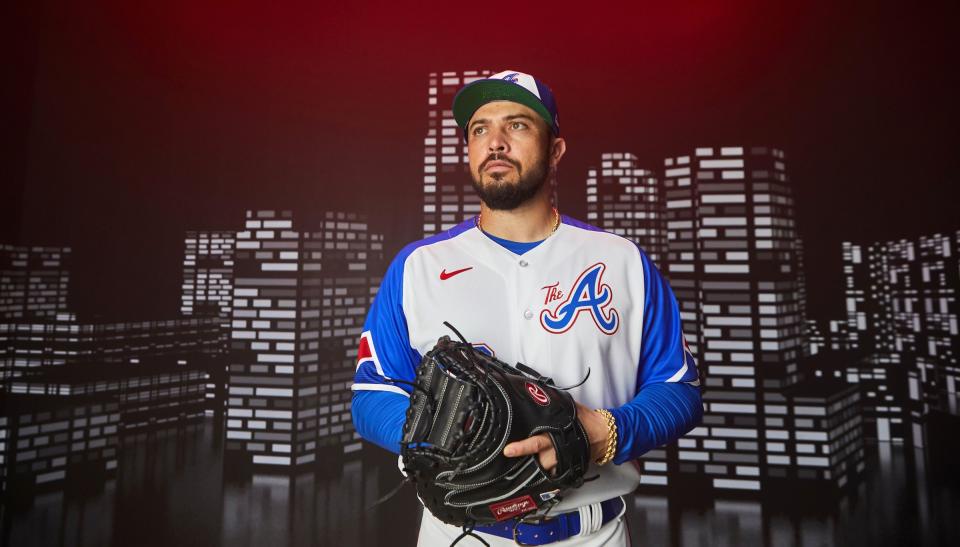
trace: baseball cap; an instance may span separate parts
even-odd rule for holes
[[[485,78],[476,80],[460,89],[453,101],[453,115],[459,127],[463,129],[466,137],[466,127],[473,114],[482,106],[487,103],[500,100],[512,101],[529,107],[539,114],[553,131],[554,136],[559,136],[558,108],[552,92],[547,86],[530,75],[512,70],[506,70]]]

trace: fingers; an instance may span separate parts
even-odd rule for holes
[[[541,434],[523,440],[510,443],[504,448],[504,455],[508,457],[517,457],[535,454],[552,447],[552,442],[547,434]]]
[[[551,439],[548,434],[541,434],[526,439],[508,444],[504,449],[504,455],[508,457],[516,457],[536,454],[541,466],[549,472],[556,466],[557,462],[556,452]]]
[[[556,452],[551,445],[549,450],[541,451],[538,457],[538,460],[542,468],[551,473],[557,465],[557,459]]]

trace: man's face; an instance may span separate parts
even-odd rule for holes
[[[494,210],[512,210],[535,196],[546,182],[552,166],[557,165],[552,159],[551,148],[554,140],[546,123],[535,111],[523,105],[507,101],[495,101],[484,105],[476,111],[467,126],[469,165],[474,187],[485,204]]]

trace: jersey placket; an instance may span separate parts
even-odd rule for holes
[[[552,356],[553,352],[551,345],[552,339],[540,325],[540,315],[543,308],[543,288],[547,274],[551,268],[555,270],[557,265],[553,258],[558,250],[555,246],[564,235],[556,233],[539,246],[516,258],[515,265],[517,284],[516,316],[520,317],[520,327],[514,331],[521,347],[518,353],[522,362],[531,366],[548,376],[554,376],[560,372],[557,368],[559,364]]]
[[[533,366],[534,357],[538,356],[542,362],[543,354],[540,349],[534,326],[538,323],[538,309],[534,306],[535,302],[531,297],[531,286],[536,283],[537,268],[523,256],[519,256],[514,266],[515,273],[516,311],[515,315],[519,317],[520,326],[514,330],[514,335],[517,340],[519,360],[524,363]]]

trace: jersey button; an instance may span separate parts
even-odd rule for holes
[[[528,309],[529,310],[525,310],[523,314],[523,317],[528,320],[533,318],[533,314],[534,315],[532,311]]]
[[[527,267],[529,263],[525,260],[520,260],[518,263],[520,267]]]

